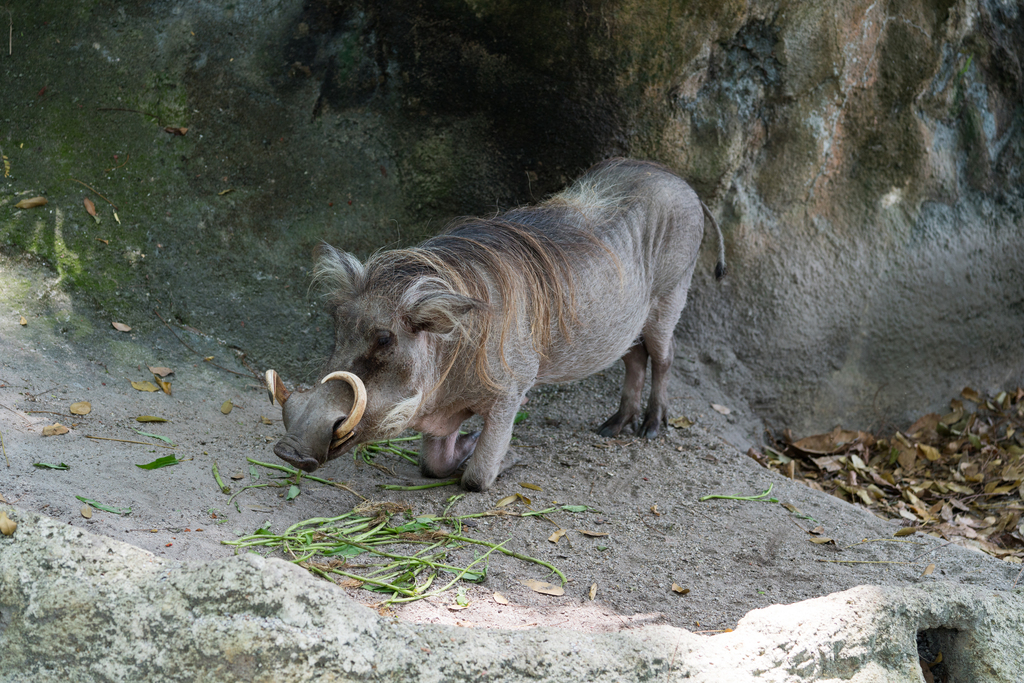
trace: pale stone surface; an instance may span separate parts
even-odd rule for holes
[[[251,554],[207,563],[177,563],[160,560],[137,548],[86,532],[43,516],[3,506],[19,526],[13,537],[0,537],[0,679],[6,683],[65,681],[346,681],[369,680],[416,681],[478,680],[571,682],[664,680],[719,681],[921,681],[917,637],[924,631],[942,652],[953,680],[1016,683],[1024,666],[1024,594],[931,583],[927,588],[883,589],[865,586],[799,603],[751,611],[734,632],[708,637],[661,625],[613,634],[588,634],[552,628],[510,631],[408,625],[383,618],[348,599],[342,591],[287,562]]]

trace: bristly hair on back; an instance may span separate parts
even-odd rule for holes
[[[431,305],[450,322],[448,364],[440,376],[442,381],[464,349],[476,349],[475,370],[478,380],[490,387],[501,387],[488,353],[488,339],[498,333],[498,356],[504,373],[511,371],[504,354],[509,338],[521,324],[521,314],[529,323],[531,345],[542,356],[551,342],[553,320],[557,321],[562,337],[568,340],[577,321],[574,273],[580,259],[601,251],[618,266],[618,259],[594,233],[595,222],[606,220],[615,208],[599,189],[567,196],[568,191],[537,207],[516,209],[491,219],[471,218],[456,220],[440,234],[413,248],[376,252],[363,265],[354,256],[325,245],[320,248],[313,280],[329,291],[334,305],[370,292],[394,302],[398,312],[432,294]]]

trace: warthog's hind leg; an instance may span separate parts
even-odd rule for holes
[[[640,340],[630,348],[622,358],[625,365],[625,378],[618,411],[609,418],[598,428],[598,432],[601,436],[610,437],[616,436],[627,426],[635,428],[638,423],[641,410],[642,393],[645,380],[648,355],[644,342]]]

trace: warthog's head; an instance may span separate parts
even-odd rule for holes
[[[305,472],[312,472],[328,461],[350,450],[357,442],[356,436],[366,405],[366,390],[360,378],[350,372],[333,372],[324,377],[314,389],[306,392],[289,392],[275,370],[267,370],[266,382],[271,401],[277,400],[281,404],[287,433],[274,447],[275,455]]]
[[[486,306],[439,275],[434,261],[414,250],[398,250],[377,255],[364,266],[354,256],[325,246],[321,251],[316,273],[317,280],[329,290],[327,305],[335,323],[334,347],[326,366],[330,372],[310,391],[289,393],[273,370],[267,372],[267,385],[273,399],[281,403],[287,434],[274,446],[275,455],[309,473],[361,443],[394,437],[407,427],[425,429],[417,423],[424,402],[440,395],[442,382],[451,382],[456,369],[467,363],[472,368],[477,362],[479,345],[470,343],[481,335],[468,328],[479,319]]]

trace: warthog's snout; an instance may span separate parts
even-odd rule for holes
[[[366,392],[362,382],[357,376],[347,372],[333,372],[324,377],[314,391],[289,393],[275,370],[267,370],[266,382],[271,401],[277,400],[282,406],[287,433],[274,447],[275,454],[283,460],[303,471],[311,473],[328,461],[350,450],[357,441],[356,436],[366,403]],[[329,380],[344,380],[340,385],[327,385]],[[349,410],[340,409],[344,404]]]
[[[298,449],[299,445],[290,441],[286,436],[279,441],[273,448],[275,454],[284,461],[305,472],[311,473],[317,470],[320,464],[317,458],[310,455],[304,455],[300,453]],[[326,452],[323,459],[326,460]]]

